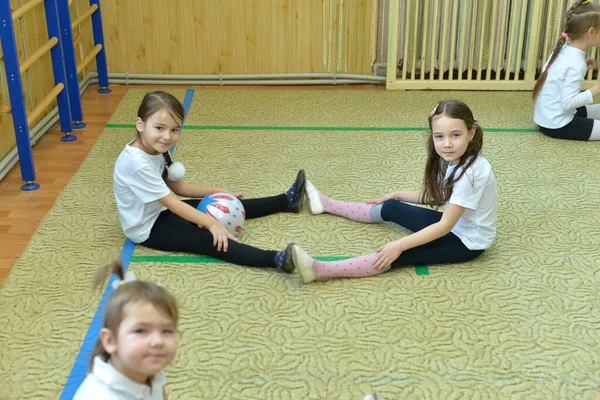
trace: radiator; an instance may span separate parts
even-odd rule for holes
[[[378,49],[376,62],[381,63],[389,62],[387,53],[395,51],[396,83],[411,82],[410,88],[419,88],[418,81],[426,82],[426,88],[435,88],[431,81],[445,84],[441,88],[483,89],[519,89],[530,90],[542,67],[555,45],[560,33],[564,11],[572,4],[574,0],[380,0],[379,8]],[[591,70],[587,78],[591,81],[597,74]],[[592,49],[589,56],[596,58],[597,50]],[[494,84],[486,86],[482,82]],[[452,86],[447,82],[456,82]]]

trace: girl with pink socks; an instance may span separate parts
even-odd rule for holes
[[[476,258],[492,245],[496,232],[497,189],[494,175],[489,162],[480,155],[483,142],[483,132],[468,106],[458,100],[448,100],[435,105],[428,118],[431,134],[428,140],[428,153],[423,190],[413,192],[394,192],[380,199],[364,203],[351,203],[331,199],[319,192],[311,182],[306,181],[305,191],[309,209],[312,214],[330,213],[364,223],[380,223],[384,221],[392,221],[414,232],[410,235],[383,245],[374,253],[340,261],[325,262],[315,260],[295,244],[292,248],[292,258],[305,283],[315,280],[346,277],[364,277],[377,275],[393,267],[408,265],[422,265],[466,262]],[[444,206],[443,212],[416,206],[407,203],[421,204],[435,207]]]

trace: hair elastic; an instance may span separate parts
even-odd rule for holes
[[[441,103],[437,103],[433,108],[430,113],[428,117],[430,119],[434,116],[440,104]]]
[[[174,182],[182,180],[184,177],[186,172],[185,168],[181,162],[174,161],[171,153],[167,151],[165,154],[166,155],[167,163],[166,167],[167,171],[167,176],[168,180]]]
[[[135,281],[136,280],[135,276],[132,272],[128,271],[125,275],[123,280],[118,279],[118,280],[113,281],[112,286],[112,288],[116,290],[118,287],[124,284]]]

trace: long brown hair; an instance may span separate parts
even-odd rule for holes
[[[570,40],[577,40],[586,34],[590,28],[596,28],[600,27],[600,5],[587,0],[578,0],[565,12],[564,19],[564,32]],[[532,97],[535,102],[547,78],[548,70],[558,56],[562,48],[566,42],[566,38],[561,35],[557,41],[554,49],[545,69],[538,78],[533,90]]]
[[[428,117],[430,131],[433,132],[432,123],[432,119],[440,115],[444,115],[450,118],[463,120],[468,130],[476,127],[474,135],[465,152],[452,172],[446,181],[444,181],[444,176],[449,163],[442,159],[437,153],[435,149],[432,132],[429,136],[427,145],[428,149],[428,157],[425,170],[424,183],[424,187],[421,193],[421,203],[433,206],[439,206],[444,204],[450,199],[452,192],[454,183],[460,179],[466,171],[473,163],[478,155],[481,151],[483,143],[483,131],[479,125],[475,120],[471,111],[465,103],[457,100],[449,100],[438,103]]]
[[[174,120],[183,123],[185,114],[183,105],[181,103],[176,97],[169,93],[162,91],[153,91],[155,92],[150,92],[145,95],[138,109],[137,115],[142,121],[146,122],[151,116],[160,111],[165,110],[169,113]],[[167,166],[171,165],[173,161],[169,151],[163,153]],[[141,133],[137,130],[137,139],[141,141]]]
[[[177,324],[179,318],[177,303],[175,299],[167,290],[160,286],[151,282],[136,280],[120,284],[109,296],[106,305],[104,316],[103,328],[109,329],[115,337],[118,335],[118,330],[121,323],[125,316],[124,309],[128,304],[139,303],[149,303],[165,314]],[[103,284],[108,277],[113,273],[117,275],[121,280],[124,280],[124,274],[122,262],[118,259],[96,270],[93,282],[94,289]],[[89,368],[92,369],[95,356],[100,356],[104,361],[108,361],[110,356],[105,349],[99,337],[90,358]]]

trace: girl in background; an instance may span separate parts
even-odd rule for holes
[[[585,59],[585,53],[591,47],[600,47],[600,5],[587,0],[577,0],[565,14],[565,26],[549,59],[544,66],[533,91],[533,98],[535,102],[534,121],[539,127],[541,132],[552,138],[583,141],[592,140],[600,140],[600,105],[593,104],[593,98],[600,93],[600,83],[596,83],[591,89],[582,92],[581,88],[588,70],[593,69],[596,63],[592,58]]]

